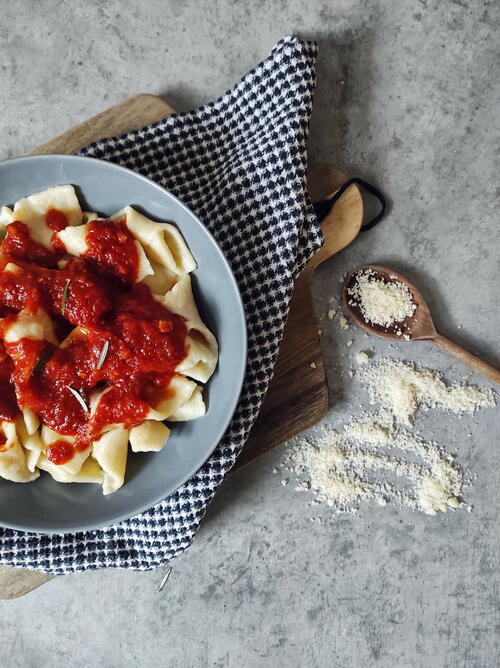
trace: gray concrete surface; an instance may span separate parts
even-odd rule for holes
[[[467,369],[425,343],[389,345],[324,320],[329,297],[338,293],[340,277],[349,267],[371,261],[387,262],[415,279],[429,298],[443,331],[499,363],[498,228],[496,205],[499,89],[498,2],[327,0],[264,2],[198,2],[42,1],[2,3],[0,89],[2,97],[0,159],[18,155],[115,102],[141,91],[161,94],[180,110],[199,104],[224,91],[288,32],[320,40],[319,78],[311,140],[311,160],[328,160],[377,183],[391,196],[391,212],[383,224],[318,271],[315,289],[333,402],[325,422],[340,425],[367,400],[358,380],[347,375],[355,352],[366,347],[441,369],[450,379],[461,378]],[[499,410],[485,410],[473,418],[455,419],[431,412],[418,416],[417,429],[454,450],[476,478],[467,496],[474,508],[432,518],[393,507],[363,506],[357,516],[335,517],[323,512],[323,525],[312,524],[304,496],[280,485],[272,470],[283,462],[283,450],[232,476],[220,491],[191,550],[176,562],[168,585],[160,594],[155,591],[163,573],[97,572],[59,578],[22,599],[0,604],[1,664],[9,667],[104,666],[385,667],[494,668],[500,661],[497,634],[498,554]]]

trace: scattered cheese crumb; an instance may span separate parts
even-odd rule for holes
[[[317,368],[317,366],[315,362],[313,362],[310,364],[310,368],[315,369]]]
[[[366,352],[362,351],[361,351],[356,354],[356,362],[360,365],[366,364],[370,361],[370,357],[369,356]]]
[[[327,316],[329,320],[332,320],[335,316],[337,312],[337,310],[336,308],[332,308],[328,310]]]
[[[352,346],[353,342],[354,342],[353,340],[349,340],[348,342],[347,340],[346,346],[348,347]]]
[[[436,441],[425,441],[421,436],[395,427],[394,417],[410,424],[420,405],[444,408],[458,414],[495,404],[495,395],[491,389],[459,384],[447,385],[439,373],[430,369],[418,369],[412,364],[397,360],[388,359],[362,370],[361,378],[367,385],[373,400],[382,403],[382,411],[351,421],[340,430],[324,428],[316,431],[314,442],[303,440],[289,455],[287,468],[295,473],[300,480],[295,489],[302,491],[310,490],[314,497],[310,504],[324,503],[340,512],[355,512],[364,499],[373,499],[383,507],[393,500],[403,506],[431,515],[464,507],[471,510],[462,500],[463,487],[470,484],[470,474],[466,481],[463,472],[456,460],[456,454],[448,454]]]
[[[340,314],[339,319],[339,324],[341,329],[345,330],[349,328],[349,324],[347,320],[343,314]]]
[[[456,383],[447,386],[441,375],[437,372],[427,368],[418,369],[411,363],[390,359],[386,359],[377,365],[373,365],[363,370],[363,376],[368,385],[372,402],[382,404],[404,423],[409,424],[413,421],[417,409],[422,405],[430,407],[441,406],[445,409],[457,414],[466,413],[471,413],[481,407],[495,406],[495,396],[491,389]]]
[[[281,485],[284,487],[288,485],[289,481],[288,479],[282,479],[281,481]]]
[[[362,316],[366,322],[388,327],[392,325],[403,321],[414,313],[416,306],[406,285],[400,281],[390,282],[382,278],[378,278],[373,270],[367,269],[357,273],[354,281],[347,291],[350,298],[349,305],[358,307]],[[401,330],[397,330],[398,335],[401,335]]]
[[[272,474],[277,474],[279,471],[280,470],[276,467],[274,467],[272,472],[274,473]]]
[[[419,510],[429,515],[456,509],[461,505],[459,498],[464,482],[462,471],[449,455],[435,442],[426,442],[420,437],[403,430],[395,429],[386,415],[380,414],[365,417],[347,424],[342,431],[324,428],[315,444],[303,442],[292,454],[295,467],[300,475],[308,474],[311,488],[319,501],[342,511],[356,509],[362,500],[373,498],[383,507],[392,498],[404,506]],[[372,478],[374,470],[390,472],[398,480],[410,481],[410,487],[403,482],[399,485]],[[393,455],[394,448],[400,450],[404,455],[400,458]],[[304,489],[302,482],[299,489]]]
[[[460,503],[458,499],[454,494],[459,492],[461,488],[460,472],[448,462],[443,461],[436,462],[429,473],[422,475],[417,485],[417,501],[420,506],[427,514],[434,515],[438,512],[444,512],[449,508],[455,509],[459,507]],[[449,499],[453,499],[452,503],[449,503]]]

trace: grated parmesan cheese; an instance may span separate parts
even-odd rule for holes
[[[356,361],[359,365],[363,365],[369,363],[370,359],[369,355],[365,352],[361,351],[356,354]]]
[[[456,414],[471,413],[482,407],[495,406],[495,396],[491,389],[456,383],[448,386],[439,373],[427,368],[418,369],[412,363],[389,359],[385,359],[379,364],[370,366],[362,371],[364,380],[368,386],[372,402],[381,404],[403,422],[409,424],[413,421],[416,412],[421,405],[434,408],[439,406]]]
[[[414,313],[416,306],[406,285],[401,282],[389,282],[377,277],[373,270],[367,269],[356,274],[355,281],[347,291],[351,298],[348,305],[358,306],[365,321],[371,323],[385,327],[401,322]]]
[[[302,476],[308,474],[310,488],[318,500],[340,511],[354,511],[364,499],[376,499],[378,504],[384,506],[392,499],[402,505],[432,515],[461,507],[460,499],[464,480],[462,471],[453,459],[436,442],[426,442],[420,437],[390,426],[386,415],[372,415],[350,423],[341,431],[323,429],[315,443],[303,441],[292,455],[294,470]],[[380,471],[395,476],[396,483],[382,481]],[[395,448],[402,453],[401,458],[391,454]],[[378,478],[373,479],[373,471],[378,471]],[[301,490],[308,489],[301,483]]]
[[[394,427],[395,418],[410,425],[419,406],[440,407],[458,414],[475,411],[479,408],[496,404],[493,390],[462,384],[446,384],[440,374],[430,369],[418,369],[411,363],[390,359],[362,370],[361,378],[368,387],[372,400],[382,404],[381,411],[352,421],[339,430],[324,428],[316,431],[313,440],[301,440],[289,456],[289,468],[301,479],[296,489],[314,494],[313,503],[324,503],[340,512],[355,512],[363,500],[373,499],[382,507],[394,500],[403,506],[431,515],[456,509],[464,505],[462,498],[465,475],[455,459],[456,455],[450,455],[435,441],[425,441],[420,435]]]
[[[349,324],[347,320],[343,314],[340,314],[339,317],[339,324],[341,329],[345,330],[349,328]]]

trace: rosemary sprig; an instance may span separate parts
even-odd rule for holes
[[[157,589],[158,592],[161,592],[168,580],[172,571],[172,567],[168,567]]]
[[[41,354],[38,360],[32,370],[31,376],[36,376],[41,370],[50,357],[51,355],[51,350],[47,347]]]
[[[61,306],[61,315],[64,315],[68,296],[71,279],[67,279],[63,292]]]
[[[68,385],[64,386],[70,391],[80,404],[83,409],[85,412],[89,412],[89,409],[85,401],[81,395],[77,390],[72,387]]]
[[[110,341],[106,340],[103,345],[97,365],[97,369],[100,369],[103,365],[107,355],[109,348],[109,342]]]

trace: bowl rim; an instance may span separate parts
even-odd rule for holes
[[[138,516],[167,498],[185,484],[210,458],[222,439],[233,417],[239,401],[245,379],[248,351],[248,335],[245,311],[239,287],[231,267],[222,250],[212,234],[205,226],[197,215],[170,191],[149,178],[126,167],[98,158],[69,154],[49,153],[51,154],[37,154],[12,158],[0,161],[0,172],[6,165],[50,161],[56,159],[68,162],[94,162],[105,165],[110,169],[122,172],[132,177],[143,181],[156,189],[162,194],[172,199],[187,213],[206,236],[216,251],[222,263],[227,269],[237,304],[237,312],[233,314],[237,318],[241,336],[241,353],[239,357],[239,362],[234,369],[234,375],[239,379],[237,383],[237,391],[230,403],[230,409],[213,438],[214,444],[210,451],[201,458],[199,457],[189,471],[175,487],[169,488],[151,502],[139,506],[131,513],[117,514],[111,518],[96,523],[88,522],[65,529],[51,525],[49,520],[45,525],[33,526],[21,523],[0,520],[0,527],[44,535],[69,534],[87,531],[99,530]],[[170,221],[176,226],[176,221]],[[77,183],[71,185],[79,187]]]

